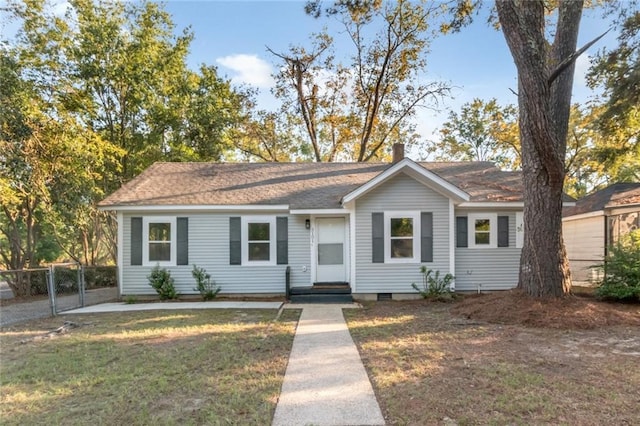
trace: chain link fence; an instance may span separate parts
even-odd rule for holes
[[[38,268],[19,270],[0,271],[0,284],[2,288],[2,295],[13,299],[12,304],[23,304],[30,303],[39,306],[40,311],[48,300],[49,315],[55,315],[59,312],[118,299],[117,266],[86,266],[75,263],[53,264],[46,268]],[[7,311],[6,306],[2,311]]]

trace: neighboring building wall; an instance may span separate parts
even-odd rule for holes
[[[356,248],[355,252],[356,272],[356,294],[385,293],[417,293],[410,285],[414,282],[419,284],[423,281],[419,269],[423,264],[444,274],[449,272],[449,199],[426,187],[405,174],[399,174],[362,197],[356,200]],[[403,210],[429,212],[433,212],[433,263],[372,263],[372,212],[401,211]]]
[[[226,213],[181,213],[169,212],[148,214],[141,211],[134,214],[124,214],[123,269],[122,295],[149,295],[156,294],[154,289],[149,285],[147,279],[152,267],[131,265],[131,217],[158,216],[166,216],[189,217],[189,265],[167,267],[175,281],[177,291],[181,294],[198,294],[195,290],[195,282],[191,274],[194,264],[205,269],[221,288],[221,294],[255,294],[268,293],[285,294],[285,270],[287,265],[257,266],[229,265],[229,216],[248,216],[246,212]],[[310,265],[309,232],[305,227],[305,216],[288,216],[288,257],[291,272],[292,286],[301,286],[310,285],[309,267],[304,273],[301,266]],[[282,213],[278,214],[270,213],[262,216],[287,216]]]
[[[456,291],[477,291],[504,290],[514,288],[518,282],[521,248],[516,248],[516,212],[492,211],[500,216],[509,216],[509,246],[492,248],[474,248],[456,247],[456,268],[455,275]],[[464,210],[456,210],[456,216],[466,216],[470,213],[476,213],[476,211]],[[471,224],[469,224],[469,232],[471,232]]]
[[[603,263],[605,242],[604,229],[604,216],[596,216],[573,220],[563,220],[563,236],[572,274],[573,281],[590,281],[598,275],[596,267],[596,272],[592,272],[593,266]]]

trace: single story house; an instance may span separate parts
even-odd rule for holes
[[[180,294],[194,294],[193,265],[205,268],[225,295],[283,295],[285,291],[285,268],[290,265],[290,287],[307,287],[320,283],[343,283],[349,285],[354,297],[362,299],[417,297],[411,283],[421,283],[420,266],[455,275],[454,291],[470,291],[511,289],[517,284],[523,233],[523,203],[521,173],[502,171],[489,162],[415,162],[400,153],[392,163],[156,163],[100,203],[100,209],[117,212],[119,281],[121,295],[155,294],[147,279],[152,267],[159,265],[170,270]]]
[[[640,228],[640,183],[616,183],[578,200],[573,207],[568,207],[563,210],[563,234],[566,248],[574,281],[589,282],[595,282],[602,278],[603,270],[598,265],[602,264],[607,253],[607,247],[617,242],[621,236],[626,234],[632,230]]]

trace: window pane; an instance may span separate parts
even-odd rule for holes
[[[391,218],[391,237],[409,237],[413,236],[413,218]]]
[[[248,261],[270,261],[270,243],[248,243]]]
[[[158,243],[151,242],[149,245],[149,261],[171,261],[171,243]]]
[[[343,264],[343,243],[334,243],[332,244],[318,244],[318,265],[339,265]]]
[[[489,245],[490,243],[490,233],[486,232],[477,232],[475,235],[475,244],[480,245]]]
[[[171,235],[171,223],[149,223],[149,241],[170,241]]]
[[[269,223],[248,223],[248,241],[270,241],[270,228]]]
[[[413,258],[413,239],[392,239],[391,242],[391,258]]]
[[[489,232],[490,230],[490,220],[488,219],[476,219],[475,222],[475,231],[480,231]]]

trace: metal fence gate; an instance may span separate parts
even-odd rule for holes
[[[0,271],[0,281],[3,285],[3,289],[10,288],[13,296],[17,296],[17,303],[36,303],[48,299],[48,307],[51,315],[55,315],[61,312],[118,298],[117,275],[117,266],[87,266],[76,263],[62,263],[51,265],[45,268],[38,268],[19,270]]]

